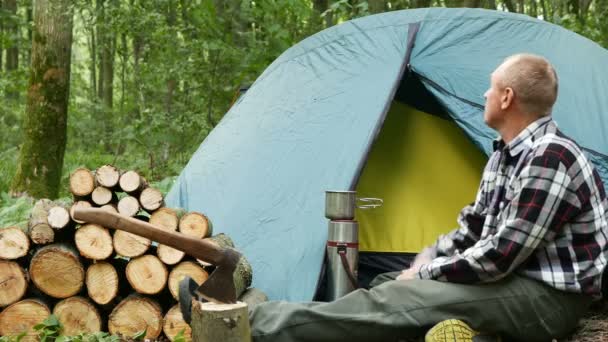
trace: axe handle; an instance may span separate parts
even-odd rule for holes
[[[214,265],[219,266],[223,265],[225,258],[225,250],[215,244],[171,231],[165,230],[149,223],[126,216],[96,208],[77,208],[74,209],[74,218],[86,222],[98,224],[104,227],[122,230],[137,235],[141,236],[181,251],[191,256]]]

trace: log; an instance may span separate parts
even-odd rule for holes
[[[17,262],[0,260],[0,307],[4,307],[20,300],[26,292],[28,285],[28,280],[27,275],[21,266]]]
[[[165,335],[170,341],[174,341],[175,337],[183,330],[183,336],[185,341],[192,341],[192,331],[190,327],[184,320],[180,308],[178,304],[169,309],[164,318],[163,327],[163,331]]]
[[[249,288],[239,297],[239,301],[247,303],[247,304],[250,308],[254,306],[255,305],[268,301],[268,298],[266,294],[260,290],[256,288]]]
[[[49,225],[54,229],[63,229],[69,226],[71,222],[70,214],[68,209],[62,206],[55,206],[49,209],[47,220]]]
[[[197,212],[189,212],[180,219],[179,226],[179,231],[186,235],[191,236],[197,238],[204,238],[212,235],[212,227],[211,223],[205,215],[201,213]]]
[[[114,201],[114,203],[117,199],[114,193],[108,188],[101,186],[97,186],[94,190],[91,195],[91,200],[94,204],[98,206],[102,206]]]
[[[119,200],[117,208],[119,213],[123,215],[131,217],[136,216],[140,209],[140,205],[139,202],[137,198],[132,196],[126,196]]]
[[[89,266],[86,272],[86,284],[88,296],[96,303],[100,305],[106,305],[112,302],[117,297],[119,290],[119,276],[114,266],[107,262],[99,262]]]
[[[97,169],[95,173],[95,180],[98,185],[111,189],[117,186],[120,178],[120,172],[117,168],[112,165],[104,165]]]
[[[232,304],[218,304],[210,302],[194,302],[192,308],[192,320],[191,324],[193,341],[200,342],[213,342],[217,341],[230,342],[239,342],[252,341],[248,313],[248,307],[246,303],[240,302]]]
[[[122,190],[123,191],[129,194],[139,194],[143,189],[147,187],[147,183],[144,178],[140,176],[137,172],[131,170],[126,172],[122,174],[119,180],[119,185]]]
[[[29,249],[30,245],[29,239],[27,235],[18,227],[8,227],[0,230],[0,259],[12,260],[17,259],[26,255]]]
[[[69,180],[70,188],[70,192],[74,195],[78,197],[84,197],[89,195],[93,192],[95,185],[95,178],[93,174],[89,169],[85,168],[78,168],[71,173]]]
[[[168,272],[166,267],[155,255],[144,255],[131,260],[130,260],[126,268],[126,276],[129,283],[136,292],[143,294],[157,294],[163,290],[167,284]]]
[[[235,246],[231,238],[227,235],[223,233],[218,234],[205,239],[205,241],[216,244],[217,246],[227,248],[227,247],[234,248]],[[202,265],[206,267],[211,265],[211,264],[201,260],[197,259],[197,262]]]
[[[52,201],[45,199],[41,199],[35,203],[30,213],[28,223],[28,234],[32,240],[33,243],[38,244],[45,244],[54,242],[55,235],[51,227],[48,222],[48,214],[53,205]]]
[[[34,299],[26,299],[13,304],[0,313],[0,336],[15,336],[20,334],[23,332],[27,332],[25,336],[19,341],[26,342],[30,342],[38,341],[38,333],[32,328],[36,325],[44,321],[51,313],[47,305],[41,301]]]
[[[81,224],[86,223],[83,221],[74,219],[74,209],[77,208],[88,208],[92,207],[92,204],[90,202],[86,201],[77,201],[73,203],[70,209],[70,216],[74,222]]]
[[[169,290],[174,299],[179,300],[178,294],[179,288],[179,282],[187,276],[191,277],[199,286],[206,281],[209,275],[201,266],[194,262],[189,261],[185,261],[180,263],[172,269],[169,275],[168,284]]]
[[[65,299],[56,304],[53,310],[53,314],[57,316],[57,318],[62,325],[62,329],[61,334],[67,336],[74,336],[83,333],[92,333],[101,331],[102,321],[100,314],[93,304],[85,298],[76,296]]]
[[[44,293],[55,298],[67,298],[76,295],[81,289],[84,283],[84,268],[78,257],[77,252],[70,246],[63,244],[52,244],[44,247],[38,250],[31,259],[29,270],[29,274],[32,281],[37,288]]]
[[[74,237],[75,243],[78,250],[83,257],[94,260],[103,260],[111,256],[114,250],[113,247],[113,241],[112,237],[107,229],[99,225],[93,224],[85,224],[76,230]]]
[[[112,203],[101,206],[100,209],[102,209],[110,212],[117,213],[118,213],[117,205],[113,203]]]
[[[160,334],[162,330],[162,323],[163,319],[160,305],[152,299],[136,295],[127,297],[118,304],[110,314],[108,322],[108,329],[111,334],[121,334],[125,336],[132,336],[137,333],[146,330],[145,339],[156,339]]]
[[[179,220],[177,212],[173,209],[165,207],[158,209],[151,214],[149,219],[149,223],[164,229],[171,231],[176,231],[178,228]]]
[[[120,255],[126,257],[132,258],[140,256],[144,254],[149,248],[151,244],[151,240],[134,234],[119,230],[115,230],[113,237],[113,242],[114,250]]]
[[[47,224],[39,224],[34,226],[29,229],[30,238],[34,244],[41,245],[49,244],[54,242],[55,238],[55,233],[51,227]]]
[[[147,187],[141,191],[139,197],[139,201],[143,209],[149,212],[152,212],[160,208],[164,205],[163,196],[162,192],[155,188],[151,187]]]
[[[174,265],[178,263],[185,257],[185,253],[171,247],[161,244],[159,244],[157,248],[157,255],[161,261],[167,265]]]

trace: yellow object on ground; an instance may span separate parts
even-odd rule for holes
[[[359,197],[378,197],[384,200],[383,206],[375,209],[357,209],[356,216],[360,226],[359,235],[360,251],[389,252],[419,252],[423,247],[433,243],[438,235],[448,232],[457,226],[456,220],[458,213],[463,206],[474,201],[487,157],[467,138],[462,130],[453,122],[420,111],[398,102],[393,103],[380,133],[373,146],[356,189]]]

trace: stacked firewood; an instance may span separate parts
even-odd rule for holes
[[[70,177],[70,191],[73,195],[73,204],[43,199],[38,201],[31,210],[28,227],[8,227],[0,230],[0,309],[0,336],[11,336],[27,331],[26,340],[37,340],[32,327],[52,313],[56,315],[63,326],[63,335],[76,335],[82,333],[102,331],[129,336],[145,330],[147,339],[157,339],[163,333],[171,342],[181,330],[187,340],[191,335],[191,329],[184,321],[177,303],[179,282],[187,275],[200,284],[206,280],[213,266],[192,258],[175,249],[123,231],[115,231],[95,224],[74,220],[73,213],[74,207],[97,207],[146,221],[159,227],[197,238],[206,239],[223,247],[235,247],[230,238],[223,234],[212,236],[212,223],[204,214],[165,207],[161,191],[152,187],[135,171],[122,172],[110,165],[105,165],[93,171],[83,168],[75,169]],[[239,294],[245,293],[251,282],[251,268],[244,258],[246,274],[236,286]]]

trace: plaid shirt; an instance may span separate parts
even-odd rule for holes
[[[541,281],[556,289],[599,296],[601,289],[601,274],[607,262],[608,250],[607,244],[608,228],[606,213],[608,206],[602,181],[592,165],[576,144],[561,133],[550,117],[544,117],[531,124],[507,145],[501,140],[495,141],[493,153],[486,166],[475,203],[464,208],[458,218],[459,227],[448,234],[439,237],[435,245],[438,256],[429,264],[422,266],[418,273],[419,278],[461,283],[491,282],[501,279],[512,272]]]

